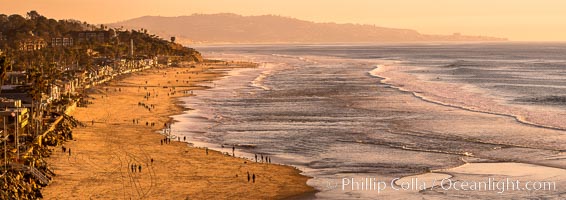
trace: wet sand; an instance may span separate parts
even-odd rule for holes
[[[467,85],[435,81],[431,76],[416,75],[409,72],[422,70],[403,66],[385,64],[372,71],[373,75],[383,78],[381,82],[395,88],[408,93],[425,103],[432,103],[428,109],[435,107],[458,111],[460,116],[470,115],[475,117],[464,120],[457,118],[438,119],[433,121],[450,121],[445,125],[430,121],[425,124],[414,122],[410,125],[405,125],[416,131],[427,131],[448,133],[477,139],[470,140],[485,144],[502,145],[489,150],[465,152],[463,159],[464,164],[456,167],[430,170],[432,172],[404,177],[400,182],[410,182],[416,180],[432,184],[431,178],[437,181],[434,187],[415,191],[433,198],[459,197],[472,195],[477,198],[505,197],[510,198],[527,198],[537,196],[551,199],[563,197],[560,185],[565,184],[564,139],[563,122],[558,119],[558,114],[545,110],[521,110],[515,106],[509,105],[490,96],[479,88]],[[471,183],[486,183],[491,179],[493,188],[477,188],[471,192],[450,188],[447,180],[442,187],[439,182],[448,176],[450,180]],[[514,189],[512,184],[499,184],[508,180],[521,182]],[[532,188],[543,184],[549,184],[547,188],[537,190]],[[546,117],[534,118],[535,115],[546,115]]]
[[[262,85],[272,90],[264,94],[245,96],[228,101],[205,99],[214,102],[212,109],[226,118],[246,119],[245,127],[255,127],[255,132],[240,128],[245,126],[226,120],[215,129],[219,134],[209,134],[218,141],[231,141],[233,137],[226,137],[224,133],[255,136],[248,141],[255,141],[260,152],[262,144],[279,143],[284,144],[280,151],[296,151],[286,159],[313,177],[308,183],[320,190],[315,196],[324,199],[447,199],[464,198],[481,199],[514,198],[564,199],[564,190],[566,166],[564,161],[566,138],[559,127],[564,125],[559,109],[540,109],[544,104],[532,101],[560,101],[560,98],[545,98],[550,95],[561,95],[562,80],[555,77],[563,72],[561,62],[547,66],[546,61],[537,60],[541,66],[531,67],[529,62],[522,62],[524,49],[517,57],[501,58],[501,53],[493,53],[480,46],[481,51],[497,55],[492,57],[460,48],[425,47],[413,48],[401,46],[386,47],[342,46],[323,48],[319,46],[288,46],[284,47],[236,47],[231,51],[223,47],[208,50],[224,53],[243,53],[237,57],[249,56],[259,62],[285,63],[296,67],[292,70],[271,73]],[[466,191],[437,187],[444,177],[456,181],[482,182],[489,179],[531,181],[541,183],[547,181],[556,184],[556,189],[544,191],[523,190],[519,191],[482,190]],[[427,183],[426,190],[397,191],[389,187],[383,192],[333,189],[335,183],[340,184],[343,177],[360,179],[370,177],[389,183],[396,178],[402,178],[397,184],[410,181],[414,178]],[[471,60],[471,66],[457,67],[444,67],[443,62],[450,63],[458,59]],[[263,107],[262,111],[244,107],[249,102]],[[270,137],[275,130],[294,137]],[[514,103],[515,97],[524,97],[531,103]],[[511,69],[501,69],[502,62],[515,64]],[[244,118],[246,112],[256,114],[257,118]],[[538,54],[531,54],[534,58],[549,58]],[[258,143],[257,132],[265,134]],[[517,83],[529,85],[525,87],[516,87]],[[381,68],[394,61],[390,68]],[[289,111],[290,106],[301,108]],[[544,71],[532,73],[524,70]],[[472,74],[465,70],[476,70]],[[483,89],[494,89],[489,93]],[[325,57],[330,54],[338,57]]]
[[[74,141],[67,142],[64,146],[71,150],[72,154],[62,152],[61,147],[55,148],[52,156],[46,160],[57,175],[51,184],[43,190],[44,199],[269,199],[277,199],[291,197],[311,192],[312,188],[306,185],[307,177],[300,175],[300,171],[292,167],[273,164],[256,163],[249,160],[225,155],[219,152],[205,149],[192,147],[182,142],[172,142],[166,145],[159,142],[166,137],[158,133],[170,120],[170,116],[183,112],[183,108],[176,105],[176,97],[190,95],[180,91],[191,89],[204,89],[197,84],[212,86],[208,81],[221,77],[219,70],[203,72],[203,68],[208,68],[212,66],[198,66],[194,68],[182,68],[152,69],[98,86],[89,94],[91,103],[87,108],[79,107],[71,114],[88,126],[76,128],[73,133]],[[247,172],[256,176],[256,183],[248,182]],[[131,164],[143,166],[141,171],[132,172]],[[138,105],[138,101],[155,107],[150,110]],[[167,95],[173,91],[172,86],[176,87],[176,95]],[[148,100],[143,98],[148,91],[151,95]],[[182,73],[189,69],[192,73]],[[132,123],[134,119],[140,123]],[[221,66],[227,68],[234,66]]]
[[[503,97],[496,97],[492,96],[482,88],[469,84],[447,83],[451,78],[438,73],[424,74],[410,73],[415,72],[425,71],[429,69],[410,66],[403,66],[395,64],[385,64],[376,69],[372,73],[385,79],[383,83],[389,84],[404,91],[409,91],[423,100],[447,106],[455,107],[471,111],[493,114],[515,118],[518,122],[534,126],[559,130],[566,130],[566,125],[563,119],[566,114],[563,110],[558,110],[540,106],[522,106],[512,105],[501,100]],[[449,80],[444,81],[445,78]]]

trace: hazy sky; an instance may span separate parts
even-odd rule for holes
[[[387,1],[379,0],[0,0],[0,13],[7,14],[24,14],[30,10],[36,10],[41,14],[51,18],[64,19],[71,18],[98,24],[114,22],[147,15],[171,16],[190,15],[194,13],[211,13],[228,12],[245,15],[252,15],[273,14],[320,22],[358,23],[373,24],[386,27],[414,29],[422,33],[433,34],[451,34],[455,32],[471,35],[482,35],[506,37],[512,40],[525,41],[566,41],[566,0],[391,0]]]

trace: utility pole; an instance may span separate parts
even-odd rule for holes
[[[130,56],[133,60],[134,54],[134,43],[132,38],[130,41],[131,43]]]
[[[4,116],[3,119],[3,132],[4,148],[4,166],[6,167],[8,162],[7,161],[7,138],[6,133],[7,135],[6,122],[6,116]]]
[[[18,126],[19,110],[16,110],[16,111],[12,113],[15,118],[15,142],[16,146],[17,160],[15,161],[19,162],[20,155],[19,148],[19,141],[18,130]]]

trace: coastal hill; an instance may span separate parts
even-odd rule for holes
[[[432,35],[422,34],[414,30],[406,29],[385,28],[372,25],[326,23],[317,23],[291,18],[271,15],[255,16],[245,16],[225,13],[221,14],[196,14],[188,16],[171,17],[151,16],[146,16],[115,23],[107,25],[113,27],[122,27],[128,29],[145,29],[162,37],[167,38],[175,36],[178,42],[186,44],[195,43],[320,43],[375,42],[409,42],[432,41],[501,41],[507,39],[483,36],[467,36],[458,34],[448,35]]]

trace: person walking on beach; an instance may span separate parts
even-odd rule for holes
[[[255,175],[256,174],[253,174],[252,177],[253,183],[255,183],[255,178],[256,180]]]
[[[142,166],[140,164],[138,167],[138,172],[140,172],[141,174],[142,170]]]
[[[206,155],[208,155],[208,148],[206,146]]]
[[[94,124],[94,120],[92,120],[92,127]]]
[[[258,162],[258,158],[256,153],[255,155],[255,159],[256,163]]]
[[[69,148],[68,151],[69,156],[71,156],[71,148]]]
[[[247,173],[247,179],[249,183],[250,181],[250,175],[248,171]]]
[[[235,157],[235,148],[234,144],[232,149],[233,153],[233,157]]]
[[[132,164],[132,172],[136,172],[136,165],[134,164]]]

